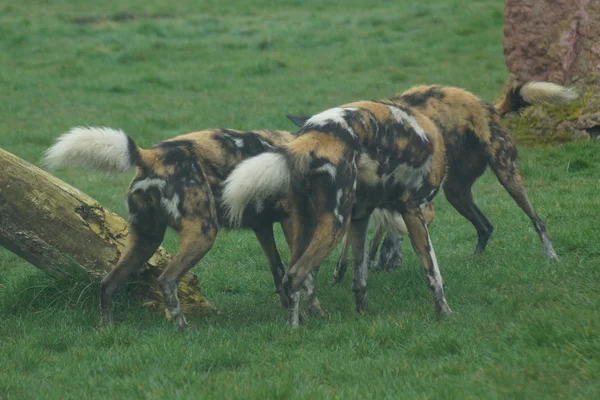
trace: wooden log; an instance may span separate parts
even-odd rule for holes
[[[126,221],[101,205],[92,198],[39,168],[5,151],[0,149],[0,225],[0,245],[37,267],[58,277],[72,276],[82,272],[95,280],[99,280],[117,264],[128,233]],[[144,304],[154,308],[164,308],[163,297],[156,280],[172,257],[160,247],[153,257],[149,260],[141,274],[144,294]],[[180,281],[179,296],[184,313],[215,310],[201,294],[196,276],[189,273]]]

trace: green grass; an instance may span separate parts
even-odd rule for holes
[[[116,301],[117,328],[98,331],[98,285],[92,282],[56,281],[5,250],[0,251],[0,399],[79,398],[527,398],[598,398],[600,394],[600,271],[600,247],[597,230],[600,205],[600,153],[594,144],[570,144],[546,150],[521,149],[520,164],[533,204],[546,223],[562,261],[552,264],[543,259],[541,245],[529,221],[489,173],[475,186],[475,199],[497,228],[484,255],[474,258],[475,230],[439,196],[432,236],[455,317],[437,321],[432,301],[414,253],[405,244],[406,264],[396,272],[370,276],[368,313],[355,315],[349,279],[339,287],[327,287],[337,252],[321,267],[319,286],[322,301],[332,314],[329,320],[313,319],[296,331],[288,328],[274,295],[265,259],[250,232],[222,232],[210,254],[195,267],[207,299],[222,311],[218,316],[190,316],[191,330],[181,333],[161,317],[143,308],[136,299],[121,292]],[[502,52],[503,0],[368,1],[190,1],[127,0],[95,2],[30,0],[0,4],[0,146],[35,164],[57,135],[76,125],[103,125],[125,129],[143,147],[180,133],[209,127],[294,129],[284,114],[307,114],[353,100],[384,98],[417,83],[441,83],[464,87],[490,101],[500,89],[507,73]],[[57,175],[124,216],[124,192],[131,175],[109,179],[75,170],[61,170]],[[164,244],[172,252],[176,247],[176,238],[171,233]],[[285,258],[289,255],[278,230],[278,242]]]

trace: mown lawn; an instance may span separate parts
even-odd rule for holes
[[[393,273],[371,275],[369,312],[358,316],[354,311],[349,278],[339,287],[327,287],[337,252],[321,268],[319,286],[322,301],[331,313],[330,320],[312,319],[296,331],[286,327],[261,250],[250,232],[222,232],[211,253],[196,267],[205,297],[222,311],[218,316],[188,316],[192,327],[184,333],[122,292],[116,302],[116,328],[97,331],[99,287],[96,283],[54,280],[8,252],[0,250],[0,399],[90,398],[511,398],[600,398],[600,248],[598,230],[600,203],[600,153],[597,144],[585,143],[540,150],[521,148],[520,165],[534,206],[545,221],[561,259],[558,263],[546,262],[531,223],[488,172],[475,187],[475,199],[497,228],[484,255],[472,257],[476,236],[473,228],[439,196],[432,237],[446,284],[448,302],[456,313],[451,319],[437,320],[418,260],[405,242],[405,265]],[[103,125],[123,129],[144,147],[180,133],[211,127],[294,129],[284,114],[307,114],[353,100],[384,98],[417,83],[441,83],[464,87],[491,101],[500,89],[506,76],[502,47],[503,0],[361,1],[202,1],[114,0],[99,2],[25,0],[0,3],[0,147],[36,164],[57,135],[76,125]],[[131,174],[109,179],[76,170],[61,170],[55,174],[124,216],[124,193]],[[178,241],[170,234],[164,246],[173,252]],[[278,230],[278,242],[285,258],[289,255]]]

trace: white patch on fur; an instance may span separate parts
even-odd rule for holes
[[[439,189],[438,188],[434,188],[434,190],[433,188],[428,196],[425,197],[428,199],[433,199]],[[424,206],[427,204],[422,205]]]
[[[429,233],[427,233],[427,239],[429,246],[429,254],[431,258],[432,261],[434,284],[436,288],[443,289],[443,282],[439,268],[437,260],[430,237],[429,238]]]
[[[55,144],[46,151],[43,160],[43,164],[50,168],[65,166],[77,166],[109,173],[122,173],[133,166],[129,156],[127,135],[123,131],[105,127],[75,127],[58,138]]]
[[[565,104],[578,98],[578,92],[573,88],[567,88],[560,85],[548,82],[528,82],[521,88],[520,93],[525,101],[530,104],[548,103],[557,104]]]
[[[154,186],[158,188],[162,192],[166,186],[166,182],[164,179],[156,178],[148,178],[137,182],[133,184],[130,190],[131,192],[139,190],[145,191]]]
[[[333,122],[345,127],[347,124],[345,118],[345,109],[337,107],[335,108],[331,108],[313,116],[306,121],[305,125],[309,125],[322,126]]]
[[[180,199],[179,200],[179,195],[175,193],[171,199],[165,198],[166,197],[161,198],[161,205],[167,214],[175,220],[179,220],[181,217],[181,215],[178,208]]]
[[[409,115],[404,111],[396,107],[392,106],[388,106],[389,109],[396,121],[400,123],[404,123],[404,122],[408,123],[411,128],[420,136],[422,140],[427,142],[429,141],[424,131],[420,126],[414,117]]]
[[[324,172],[329,174],[330,175],[332,180],[335,180],[336,174],[336,168],[333,164],[329,163],[327,163],[316,169],[315,168],[314,172]]]
[[[339,208],[342,196],[343,196],[343,190],[341,189],[339,189],[336,194],[336,205],[334,209],[334,215],[338,220],[341,224],[342,222],[343,224],[344,218],[340,213],[338,208]]]
[[[270,196],[274,196],[286,193],[290,190],[290,172],[285,156],[279,153],[264,153],[245,160],[236,167],[224,182],[222,197],[221,201],[227,211],[227,216],[232,227],[240,226],[245,208],[250,202],[263,200]]]
[[[358,109],[353,107],[343,108],[337,107],[335,108],[331,108],[313,116],[306,121],[305,125],[313,125],[319,127],[324,126],[329,123],[335,123],[346,129],[354,138],[355,134],[351,127],[350,127],[345,118],[347,111],[355,111]]]

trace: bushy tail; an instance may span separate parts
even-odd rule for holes
[[[47,150],[42,161],[44,165],[50,168],[65,166],[76,166],[107,173],[121,173],[134,166],[141,164],[143,150],[138,147],[133,140],[122,131],[105,127],[76,127],[59,137],[54,145]]]
[[[249,203],[262,201],[270,197],[276,197],[289,192],[291,183],[290,170],[286,157],[280,153],[267,152],[245,160],[234,169],[225,181],[222,196],[222,204],[227,208],[228,218],[232,227],[240,226],[244,211]]]
[[[529,82],[522,85],[518,85],[510,89],[506,94],[504,98],[501,102],[494,105],[494,107],[499,114],[503,116],[510,112],[516,112],[532,105],[544,103],[557,104],[564,104],[574,100],[578,97],[578,93],[572,88],[567,88],[560,85],[548,82]]]

